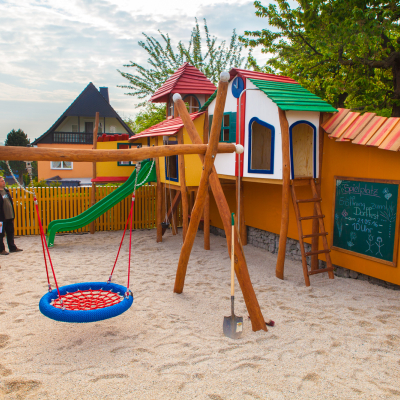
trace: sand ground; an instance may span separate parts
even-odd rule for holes
[[[286,261],[286,281],[274,277],[276,256],[248,245],[245,250],[250,273],[264,316],[277,322],[268,332],[253,333],[240,290],[236,297],[236,315],[245,317],[243,338],[236,341],[226,338],[222,331],[223,316],[230,314],[229,263],[225,239],[211,235],[211,251],[202,250],[202,232],[198,234],[191,257],[183,295],[173,294],[173,286],[182,238],[167,232],[163,243],[155,244],[155,231],[134,231],[134,261],[132,267],[132,289],[135,299],[132,307],[119,317],[91,324],[65,324],[45,318],[38,310],[38,302],[46,290],[45,270],[38,236],[17,238],[16,243],[24,252],[0,257],[0,399],[225,399],[400,399],[400,293],[361,281],[341,278],[330,280],[323,274],[311,278],[312,286],[305,288],[300,262]],[[111,269],[122,232],[101,232],[94,235],[56,237],[56,245],[51,251],[60,285],[84,281],[106,280]],[[114,281],[125,285],[128,252],[125,244]]]

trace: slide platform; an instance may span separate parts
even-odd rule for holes
[[[55,220],[50,222],[47,231],[47,243],[50,248],[54,245],[55,236],[57,232],[63,232],[76,230],[87,225],[96,219],[132,193],[134,188],[136,177],[136,168],[126,182],[110,194],[79,215],[68,219]],[[155,162],[152,160],[145,160],[142,163],[138,176],[136,188],[137,189],[149,182],[156,182],[156,175]]]

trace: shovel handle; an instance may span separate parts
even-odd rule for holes
[[[234,238],[235,232],[235,226],[234,213],[232,213],[232,231],[231,254],[231,296],[234,296],[234,256],[235,252],[234,250],[235,236]]]

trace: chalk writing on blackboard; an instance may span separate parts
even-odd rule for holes
[[[332,241],[333,247],[357,253],[391,263],[394,262],[394,251],[397,247],[396,238],[398,191],[399,187],[398,182],[394,183],[358,180],[346,179],[336,179],[336,190]]]

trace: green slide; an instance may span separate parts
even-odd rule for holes
[[[126,182],[110,194],[79,215],[68,219],[50,221],[47,232],[47,242],[49,247],[53,246],[56,233],[75,230],[83,227],[87,225],[103,214],[132,193],[134,188],[136,177],[136,168]],[[156,182],[156,175],[155,162],[152,160],[145,160],[142,163],[138,176],[136,188],[138,188],[149,182]]]

